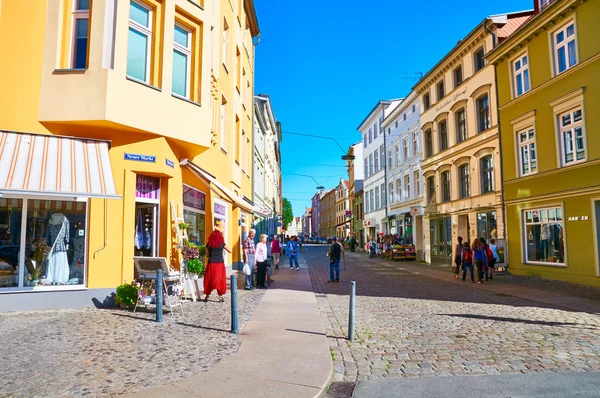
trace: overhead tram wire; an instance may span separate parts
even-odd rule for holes
[[[343,158],[348,156],[346,154],[347,150],[342,147],[336,139],[332,137],[315,135],[309,134],[300,133],[288,132],[281,132],[284,134],[302,136],[315,138],[331,140],[335,142],[337,146],[341,149],[344,154],[344,155],[341,160],[349,160]],[[351,141],[355,141],[353,140],[348,140]]]

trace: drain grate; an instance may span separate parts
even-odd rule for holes
[[[351,398],[356,384],[355,382],[333,382],[330,386],[329,390],[325,397],[328,398]]]

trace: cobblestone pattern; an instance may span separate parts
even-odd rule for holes
[[[98,310],[92,309],[10,313],[0,314],[0,333],[2,340],[0,347],[0,367],[2,374],[0,381],[0,396],[31,397],[50,397],[68,395],[98,397],[137,391],[155,385],[166,384],[207,370],[221,358],[235,353],[239,346],[238,336],[230,334],[230,298],[229,289],[224,303],[217,302],[215,292],[210,302],[184,303],[185,316],[175,307],[174,316],[165,311],[163,324],[154,322],[155,314],[148,312],[131,312],[123,310]],[[238,290],[240,327],[246,323],[262,298],[263,292]]]
[[[334,365],[334,381],[358,381],[368,379],[439,376],[566,371],[600,371],[600,316],[556,309],[543,304],[473,288],[471,284],[458,285],[413,274],[402,269],[402,263],[368,259],[364,254],[346,253],[347,271],[341,271],[342,283],[328,284],[328,260],[323,256],[327,248],[311,246],[305,254],[328,337]],[[348,323],[350,280],[357,280],[356,325],[356,339],[352,342],[345,340]]]

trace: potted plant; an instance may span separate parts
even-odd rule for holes
[[[192,274],[194,279],[198,279],[197,278],[202,276],[204,272],[204,266],[201,260],[197,258],[193,258],[195,259],[190,259],[186,261],[186,268],[188,273]]]
[[[116,290],[115,303],[123,309],[129,309],[133,307],[136,303],[138,299],[139,293],[140,288],[138,284],[133,282],[131,283],[125,283],[117,287]]]
[[[201,260],[204,256],[206,252],[205,246],[200,246],[186,240],[185,240],[183,244],[182,254],[186,269],[186,272],[192,277],[196,279],[202,276],[204,271],[204,266]]]

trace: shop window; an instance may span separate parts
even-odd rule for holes
[[[447,125],[446,120],[445,120],[438,122],[440,152],[448,148],[448,142]]]
[[[575,66],[578,62],[577,57],[575,23],[571,21],[561,28],[552,34],[555,75],[557,75]]]
[[[131,0],[130,5],[129,26],[127,76],[146,83],[150,83],[150,70],[152,33],[152,11],[146,6],[139,2]]]
[[[514,88],[514,96],[517,97],[529,91],[530,87],[529,66],[527,54],[523,54],[516,59],[512,63],[513,82]]]
[[[174,34],[173,57],[172,84],[172,91],[173,93],[183,97],[189,98],[190,94],[191,66],[191,60],[192,56],[191,52],[192,42],[192,34],[187,28],[175,23]]]
[[[537,172],[537,159],[535,145],[535,133],[532,128],[518,133],[519,161],[520,175],[523,176]]]
[[[483,194],[488,193],[494,191],[494,173],[493,160],[492,156],[486,156],[480,160],[481,178],[481,193]]]
[[[540,209],[524,211],[525,248],[526,262],[533,262],[557,264],[565,264],[564,251],[564,224],[562,207]]]
[[[462,108],[458,110],[457,110],[455,114],[456,120],[457,142],[458,143],[459,143],[466,140],[467,139],[466,116],[465,110],[466,109]]]
[[[480,133],[490,128],[490,123],[489,102],[489,98],[487,94],[486,94],[481,97],[477,99],[476,104],[478,123],[478,132]]]
[[[567,165],[585,161],[586,157],[586,150],[584,128],[583,121],[582,108],[580,107],[576,109],[560,115],[558,116],[559,122],[559,130],[561,146],[561,155],[563,165]]]
[[[442,191],[442,203],[451,201],[451,196],[450,175],[450,171],[446,171],[446,172],[441,173]]]
[[[470,185],[469,168],[469,164],[467,163],[458,167],[459,176],[460,194],[460,198],[465,198],[470,196]]]
[[[198,245],[206,244],[205,239],[206,229],[205,224],[206,194],[193,188],[184,185],[183,190],[184,220],[187,225],[188,240]]]
[[[454,88],[456,88],[462,84],[463,78],[462,67],[460,64],[458,67],[454,69],[453,73],[454,81]]]
[[[490,212],[478,213],[477,216],[477,228],[478,238],[484,238],[488,242],[492,239],[497,240],[497,214],[495,210]]]
[[[89,28],[90,0],[74,0],[73,21],[73,29],[71,61],[71,68],[78,69],[86,69],[87,67],[88,44],[89,40]]]
[[[19,199],[12,199],[0,198],[0,288],[19,287],[19,257],[21,245],[22,217],[22,213],[23,201]]]

